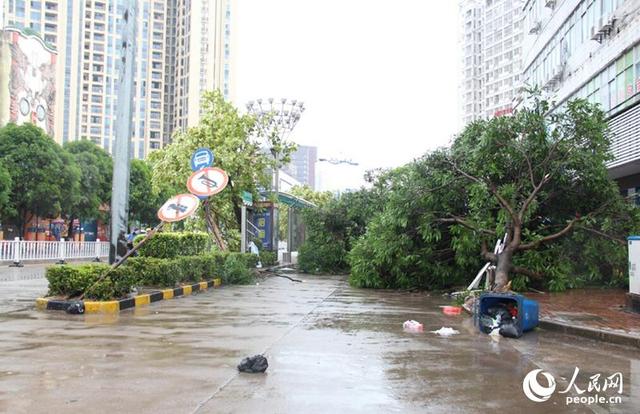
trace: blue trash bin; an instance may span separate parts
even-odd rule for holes
[[[533,299],[528,299],[521,295],[510,293],[482,293],[479,298],[476,306],[475,319],[476,326],[482,331],[479,321],[481,315],[486,314],[488,309],[500,304],[511,303],[518,309],[517,317],[519,334],[532,330],[539,325],[539,303]]]

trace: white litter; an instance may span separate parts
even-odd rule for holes
[[[412,332],[423,332],[424,330],[423,324],[420,323],[414,320],[408,320],[403,323],[403,328],[405,331]]]
[[[435,331],[431,331],[431,332],[441,336],[449,336],[457,334],[460,332],[450,327],[443,327],[440,329]]]

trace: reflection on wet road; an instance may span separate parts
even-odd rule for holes
[[[341,277],[302,277],[306,283],[292,283],[280,277],[261,281],[259,285],[225,287],[189,297],[162,302],[114,316],[71,316],[27,310],[0,315],[0,356],[0,412],[54,412],[91,407],[97,412],[236,413],[431,412],[453,413],[488,412],[540,413],[559,412],[638,412],[640,408],[640,356],[636,350],[540,331],[530,333],[521,339],[496,341],[476,332],[467,316],[444,316],[437,306],[446,303],[441,297],[426,294],[352,289]],[[580,368],[580,386],[584,389],[590,375],[622,372],[625,384],[622,405],[565,405],[565,395],[556,393],[542,404],[529,401],[522,392],[522,379],[532,369],[541,368],[555,376],[558,390],[566,389],[576,366]],[[265,375],[239,374],[235,367],[242,357],[264,352],[271,364]],[[402,331],[402,322],[410,318],[424,323],[426,332],[448,325],[460,331],[460,335],[444,339],[428,332],[413,335]]]

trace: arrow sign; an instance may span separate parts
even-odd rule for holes
[[[202,198],[202,197],[207,198],[220,192],[228,185],[229,177],[225,171],[216,167],[208,167],[195,172],[190,176],[187,182],[187,187],[190,192],[195,195]]]
[[[191,194],[181,194],[173,197],[166,201],[164,205],[159,209],[157,214],[159,219],[164,222],[173,222],[180,221],[192,215],[197,209],[200,203],[199,199],[195,196]]]

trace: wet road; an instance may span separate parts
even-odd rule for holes
[[[0,412],[17,413],[58,412],[89,409],[93,412],[182,413],[281,413],[388,412],[471,413],[640,412],[640,353],[636,350],[540,331],[528,334],[520,340],[493,340],[476,332],[467,316],[444,316],[437,306],[446,303],[441,297],[418,294],[351,289],[340,277],[320,278],[302,276],[306,283],[294,283],[274,277],[251,286],[234,286],[158,303],[114,316],[72,316],[29,309],[0,314]],[[576,366],[580,368],[577,385],[586,390],[590,375],[622,373],[625,387],[621,405],[565,405],[565,395],[556,392],[549,401],[534,404],[523,395],[522,380],[531,369],[541,368],[555,376],[558,390],[566,389]],[[265,375],[239,374],[235,367],[242,357],[264,352],[271,364]],[[409,318],[423,322],[427,331],[450,325],[461,333],[451,338],[440,338],[431,333],[413,334],[402,332],[401,323]]]

